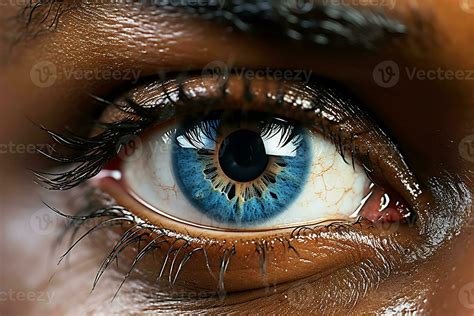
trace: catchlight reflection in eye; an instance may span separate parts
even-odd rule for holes
[[[281,118],[271,117],[263,113],[224,112],[220,111],[205,118],[189,122],[179,122],[173,126],[157,127],[143,138],[135,152],[122,168],[128,186],[135,196],[153,209],[167,215],[193,224],[218,228],[267,229],[336,220],[354,220],[362,202],[370,190],[370,182],[362,167],[355,162],[346,162],[338,152],[336,146],[322,135]]]

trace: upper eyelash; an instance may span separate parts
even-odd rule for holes
[[[73,188],[96,175],[101,171],[105,164],[117,155],[121,148],[120,143],[124,138],[139,135],[151,125],[154,121],[154,115],[147,110],[130,100],[127,106],[114,104],[109,101],[96,96],[90,95],[93,99],[105,105],[111,105],[115,106],[125,113],[130,114],[137,114],[139,117],[134,119],[130,118],[115,122],[108,123],[98,122],[94,124],[96,128],[101,128],[102,132],[97,135],[88,137],[83,137],[72,133],[66,134],[60,134],[50,130],[42,126],[39,127],[48,134],[54,142],[65,150],[61,151],[54,146],[48,146],[48,151],[37,149],[37,152],[54,161],[63,164],[78,164],[67,171],[61,171],[56,173],[32,170],[37,183],[50,190],[67,190]]]
[[[203,145],[202,139],[202,135],[216,142],[214,134],[216,132],[219,125],[218,120],[212,119],[204,119],[192,124],[189,128],[185,127],[181,133],[181,131],[177,132],[181,135],[191,144],[197,148],[199,148]],[[175,138],[175,142],[177,142],[177,138]]]
[[[67,150],[71,150],[73,154],[61,152],[54,146],[48,146],[48,152],[40,149],[36,149],[39,153],[54,161],[65,164],[77,164],[67,171],[58,173],[39,171],[33,171],[38,183],[44,187],[51,190],[68,190],[82,183],[86,180],[98,174],[107,162],[113,158],[119,151],[118,145],[125,136],[136,135],[146,129],[146,125],[144,125],[140,122],[135,122],[126,120],[119,122],[108,124],[106,129],[98,135],[87,138],[71,134],[60,134],[47,129],[43,128],[50,136],[54,142]]]
[[[281,134],[278,143],[282,148],[291,142],[294,142],[296,148],[301,144],[303,139],[301,136],[302,130],[296,125],[289,121],[283,120],[276,120],[270,116],[271,117],[264,117],[260,122],[260,134],[262,138],[267,139],[273,138],[276,134]],[[185,127],[181,129],[183,131],[178,131],[178,135],[182,136],[191,144],[197,148],[200,148],[203,144],[202,135],[207,138],[216,142],[215,136],[221,120],[201,118],[196,122],[192,122]]]
[[[282,148],[291,142],[295,143],[297,149],[304,139],[301,136],[302,130],[297,126],[292,125],[289,121],[277,121],[268,122],[268,123],[262,127],[261,137],[269,139],[273,137],[279,133],[281,133],[281,139],[279,140],[279,144]]]
[[[50,146],[47,152],[43,150],[38,150],[39,153],[54,161],[63,164],[74,164],[71,168],[65,171],[60,171],[56,173],[39,171],[33,171],[37,183],[50,190],[67,190],[73,188],[98,174],[107,163],[116,156],[124,145],[122,141],[139,135],[154,124],[166,121],[176,115],[176,110],[182,104],[187,104],[190,109],[202,108],[204,113],[227,97],[227,80],[223,82],[220,88],[222,93],[218,96],[207,100],[202,105],[202,100],[195,100],[187,95],[181,81],[177,81],[177,98],[173,98],[165,85],[171,81],[164,80],[162,84],[164,97],[153,104],[139,104],[128,98],[124,99],[125,103],[117,104],[102,98],[91,95],[92,98],[103,105],[115,107],[127,115],[127,118],[111,123],[96,122],[96,126],[103,130],[95,136],[85,137],[79,136],[72,133],[60,134],[42,127],[59,147]],[[325,124],[322,128],[324,133],[335,145],[342,158],[347,164],[346,154],[349,153],[353,167],[356,154],[368,174],[373,170],[369,153],[358,153],[352,142],[358,135],[353,134],[342,137],[341,130],[330,130]],[[245,82],[243,95],[253,99],[253,94],[249,82]],[[276,104],[283,104],[284,93],[278,88]],[[295,130],[284,139],[285,143],[294,136]],[[337,98],[334,90],[328,89],[331,98]],[[318,100],[315,104],[321,104]]]

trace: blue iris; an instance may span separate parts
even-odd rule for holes
[[[303,131],[298,136],[298,145],[292,155],[272,156],[265,156],[266,168],[254,179],[246,182],[234,181],[223,173],[225,169],[232,171],[233,165],[219,166],[219,154],[215,152],[215,142],[211,149],[209,144],[200,149],[189,146],[183,146],[178,142],[174,143],[173,160],[175,177],[185,195],[197,209],[216,221],[235,224],[256,224],[267,220],[286,210],[299,194],[306,182],[311,160],[311,153],[309,143],[309,135]],[[236,144],[232,146],[247,146],[244,141],[240,141],[244,144]],[[211,133],[210,137],[216,137],[215,133]],[[243,152],[240,147],[235,152]],[[203,144],[209,142],[208,138]],[[251,148],[254,153],[256,148]]]

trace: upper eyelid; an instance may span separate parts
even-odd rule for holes
[[[222,101],[221,97],[225,86],[217,85],[215,90],[198,100],[199,96],[187,94],[186,87],[178,81],[172,79],[153,83],[158,99],[148,98],[148,103],[138,100],[130,100],[134,94],[130,91],[114,102],[98,99],[107,102],[109,113],[122,113],[122,120],[118,122],[113,120],[105,121],[105,129],[102,134],[88,138],[68,138],[61,135],[48,132],[62,144],[70,147],[72,142],[77,152],[76,156],[63,157],[59,154],[50,158],[63,162],[83,162],[67,173],[54,176],[42,173],[37,173],[40,183],[51,189],[69,189],[96,175],[107,162],[115,156],[117,148],[125,138],[137,137],[151,126],[171,119],[178,114],[187,115],[193,112],[201,113],[212,99],[212,92],[216,101]],[[365,116],[351,100],[345,99],[343,95],[339,96],[336,90],[328,88],[323,81],[305,86],[306,91],[316,96],[310,99],[310,106],[305,110],[302,102],[298,103],[291,94],[284,94],[280,96],[286,105],[279,108],[289,110],[291,114],[302,113],[306,115],[311,114],[311,120],[321,121],[335,121],[334,126],[319,125],[329,137],[340,149],[341,153],[347,150],[351,153],[355,150],[368,156],[358,156],[363,159],[362,165],[372,172],[377,171],[370,164],[374,157],[377,162],[376,166],[379,173],[385,171],[397,175],[394,186],[404,193],[403,198],[413,205],[421,193],[420,186],[415,176],[407,165],[396,147],[378,127]],[[370,145],[370,153],[365,151],[368,145],[366,136],[378,146]],[[143,85],[132,89],[140,97]],[[202,80],[202,76],[193,77],[198,87]],[[352,120],[358,121],[357,131],[353,130]],[[341,142],[341,133],[347,133],[346,142]],[[360,138],[350,139],[351,135],[366,135]],[[272,95],[278,100],[278,88]],[[385,156],[390,156],[395,161],[386,161]],[[269,111],[269,107],[265,106],[259,110]],[[141,111],[140,115],[136,115],[135,111]],[[148,86],[147,91],[153,90]],[[303,90],[296,90],[299,94]],[[301,111],[294,111],[299,107]]]

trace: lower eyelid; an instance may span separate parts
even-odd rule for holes
[[[164,227],[166,232],[163,240],[167,240],[166,245],[154,251],[153,258],[164,258],[172,245],[174,252],[182,248],[176,260],[170,278],[171,259],[165,270],[164,280],[174,280],[179,266],[185,256],[190,253],[194,253],[182,268],[176,281],[178,286],[182,285],[188,288],[207,292],[222,291],[232,292],[262,288],[326,273],[335,269],[341,269],[360,264],[365,261],[371,261],[374,269],[384,269],[384,265],[389,261],[394,265],[404,253],[397,253],[396,249],[410,249],[416,245],[416,233],[412,228],[402,229],[405,238],[398,240],[400,228],[397,224],[395,231],[389,227],[382,231],[362,224],[350,225],[342,223],[318,227],[303,227],[293,231],[289,230],[277,232],[255,233],[210,232],[188,227],[183,227],[147,209],[129,197],[113,179],[103,178],[94,183],[122,205],[141,218],[154,223],[156,227]],[[159,230],[144,241],[143,246],[160,235],[163,231]],[[149,269],[157,273],[156,260],[154,266],[149,264]],[[225,271],[221,273],[222,265],[227,263],[228,259],[228,266]],[[197,251],[198,248],[206,249],[207,259],[202,251]],[[382,257],[378,255],[382,249],[387,251]],[[220,273],[225,274],[221,284],[219,278]],[[405,237],[412,235],[412,239]],[[210,266],[210,272],[206,263]],[[157,260],[161,264],[161,259]]]

